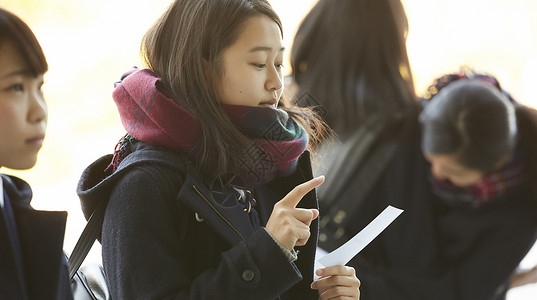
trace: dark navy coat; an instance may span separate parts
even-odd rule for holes
[[[250,221],[248,214],[236,206],[223,206],[216,201],[208,184],[184,157],[138,141],[133,146],[133,152],[124,159],[113,175],[105,176],[104,170],[112,160],[110,155],[102,157],[85,170],[79,183],[78,191],[86,216],[97,203],[109,199],[102,231],[103,262],[112,296],[119,299],[318,299],[318,292],[309,288],[313,278],[313,265],[318,232],[318,223],[316,219],[311,225],[311,236],[306,246],[298,247],[298,260],[290,263],[280,247],[264,228],[255,228]],[[278,177],[267,185],[251,190],[256,201],[261,225],[266,224],[275,203],[281,199],[295,186],[312,178],[309,156],[307,152],[300,157],[296,172],[288,177]],[[318,208],[315,192],[310,192],[299,202],[299,207]]]
[[[344,228],[349,237],[359,232],[389,204],[405,210],[399,217],[355,258],[348,264],[354,267],[361,282],[361,295],[364,299],[387,300],[395,299],[408,300],[496,300],[505,299],[511,275],[535,242],[537,236],[536,195],[527,185],[478,208],[462,206],[450,207],[433,194],[429,180],[430,168],[421,151],[420,131],[417,122],[399,140],[398,148],[387,167],[355,211],[347,212],[352,221]]]
[[[68,265],[63,253],[63,244],[67,214],[63,211],[44,211],[34,210],[30,205],[32,194],[30,187],[26,182],[18,178],[2,174],[3,185],[12,206],[22,253],[23,269],[25,284],[19,280],[18,272],[15,262],[15,258],[10,241],[3,213],[0,212],[0,299],[72,299],[71,290],[68,277]]]

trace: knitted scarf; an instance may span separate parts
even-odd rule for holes
[[[172,100],[158,90],[157,83],[160,79],[156,77],[152,71],[147,69],[134,69],[123,75],[120,82],[116,82],[113,98],[117,106],[122,123],[128,134],[127,139],[132,138],[151,144],[161,146],[178,151],[183,151],[190,154],[192,159],[196,159],[191,148],[200,140],[202,126],[198,119],[176,101]],[[241,184],[252,186],[270,181],[277,175],[290,175],[296,168],[298,158],[304,151],[308,142],[307,132],[283,110],[270,107],[255,107],[221,104],[233,124],[252,141],[251,146],[246,149],[241,158],[241,169],[232,172],[239,176]],[[115,169],[122,159],[121,146],[116,149],[112,164]]]
[[[520,155],[515,155],[515,159],[502,168],[487,175],[473,185],[468,187],[459,187],[446,180],[439,180],[430,175],[430,180],[432,187],[434,193],[449,204],[454,205],[460,205],[474,207],[478,207],[513,190],[518,188],[529,181],[529,175]]]

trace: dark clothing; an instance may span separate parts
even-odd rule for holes
[[[72,295],[68,277],[68,265],[62,251],[67,213],[60,211],[36,211],[30,205],[32,194],[30,186],[24,181],[18,178],[2,174],[4,193],[4,209],[9,209],[6,205],[11,206],[15,223],[16,236],[10,234],[10,225],[6,226],[8,220],[6,212],[0,213],[0,260],[0,299],[72,299]],[[20,249],[20,253],[14,252],[16,248]],[[11,242],[15,237],[15,245]]]
[[[418,124],[404,135],[393,158],[364,201],[351,215],[353,221],[344,229],[349,236],[356,234],[389,204],[405,210],[402,214],[349,264],[354,267],[361,282],[361,297],[366,300],[400,299],[417,300],[423,299],[478,300],[505,299],[510,276],[536,240],[537,222],[535,215],[536,197],[527,186],[484,205],[479,208],[465,207],[449,207],[432,193],[429,177],[430,166],[421,153],[419,128]]]
[[[142,142],[136,142],[132,147],[132,153],[126,156],[112,176],[104,177],[104,170],[110,162],[111,155],[102,157],[85,170],[79,183],[78,192],[84,210],[101,200],[109,199],[102,231],[103,261],[112,296],[116,299],[276,299],[318,299],[318,293],[310,288],[313,277],[313,264],[319,223],[315,220],[311,225],[311,237],[305,246],[297,248],[300,252],[296,261],[291,263],[280,247],[264,228],[255,229],[248,213],[244,212],[242,204],[224,205],[214,199],[227,197],[214,197],[209,182],[205,181],[185,157]],[[271,182],[252,191],[261,225],[266,224],[274,204],[286,195],[296,185],[312,178],[308,152],[300,156],[297,171],[287,177],[278,177]],[[301,200],[299,207],[317,208],[316,196],[312,191]]]

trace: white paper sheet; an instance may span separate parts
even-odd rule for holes
[[[362,250],[390,224],[403,212],[403,210],[390,205],[382,212],[370,223],[352,238],[343,245],[326,255],[322,257],[317,261],[318,265],[328,267],[336,265],[345,265],[356,255]]]

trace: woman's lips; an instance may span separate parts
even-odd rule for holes
[[[26,143],[31,145],[34,146],[39,149],[42,145],[44,140],[44,135],[40,135],[26,140]]]
[[[276,99],[269,99],[271,100],[267,100],[260,103],[261,106],[272,106],[276,104],[277,103]]]

